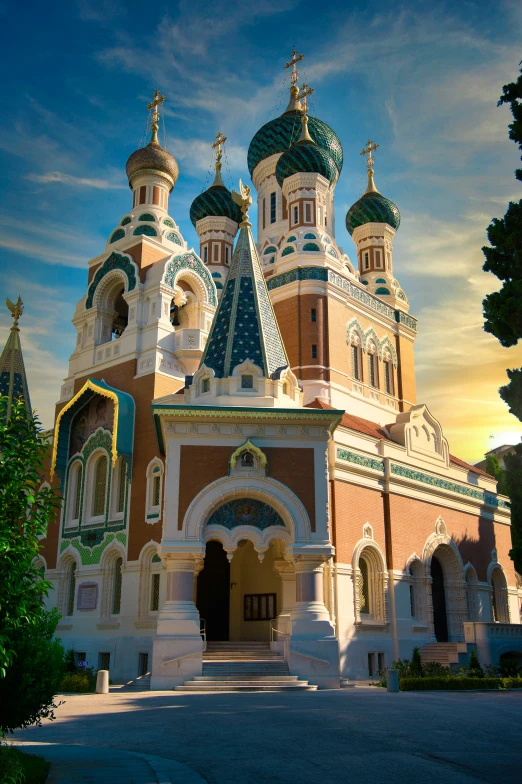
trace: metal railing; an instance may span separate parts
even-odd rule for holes
[[[290,637],[290,635],[281,631],[273,626],[272,627],[272,623],[277,621],[276,617],[275,619],[270,619],[270,643],[279,642],[279,636],[283,637]],[[275,634],[279,635],[278,636],[278,640],[275,639]]]

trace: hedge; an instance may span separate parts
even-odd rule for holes
[[[60,692],[92,693],[95,689],[95,681],[94,684],[90,678],[86,675],[78,674],[67,674],[63,679],[60,688]]]
[[[474,677],[436,677],[404,678],[400,679],[400,691],[425,690],[475,690],[517,688],[522,688],[522,678],[514,678],[486,677],[482,678]]]

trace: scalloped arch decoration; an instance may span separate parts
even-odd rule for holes
[[[178,245],[182,246],[182,241],[179,235],[175,232],[168,232],[165,238],[170,241]]]
[[[346,341],[349,346],[351,343],[351,337],[354,332],[358,335],[360,340],[360,344],[363,350],[366,351],[365,333],[362,327],[356,318],[354,318],[347,324],[346,331]]]
[[[388,336],[385,336],[378,344],[379,357],[382,361],[386,348],[389,351],[392,358],[392,364],[396,369],[398,365],[398,359],[396,350],[392,342]]]
[[[113,233],[110,239],[111,244],[125,237],[125,233],[124,229],[119,228]]]
[[[375,331],[371,326],[366,332],[364,336],[364,348],[367,352],[369,344],[372,339],[378,352],[379,340]]]
[[[89,288],[85,307],[88,309],[92,308],[94,296],[97,288],[102,279],[109,273],[115,270],[121,270],[125,275],[127,279],[127,292],[133,290],[136,286],[137,280],[133,262],[126,256],[113,252],[105,261],[97,271]]]
[[[206,297],[206,301],[215,307],[217,303],[216,287],[210,274],[202,262],[192,251],[178,256],[174,256],[172,260],[167,263],[163,279],[166,284],[174,288],[176,279],[179,273],[185,269],[189,270],[196,274],[202,281]]]
[[[157,233],[155,229],[147,224],[142,224],[144,225],[140,225],[134,230],[133,235],[138,236],[142,235],[149,236],[157,236]]]
[[[302,251],[314,252],[319,252],[320,250],[319,246],[314,242],[308,242],[303,245]]]

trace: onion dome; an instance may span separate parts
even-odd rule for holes
[[[230,191],[225,187],[220,174],[221,165],[218,161],[216,165],[216,173],[215,180],[209,188],[195,198],[190,207],[190,219],[195,228],[197,221],[209,216],[222,217],[227,217],[238,224],[242,221],[240,208],[233,200]]]
[[[257,131],[249,145],[247,162],[249,170],[251,176],[259,163],[274,154],[283,153],[298,142],[301,132],[301,120],[303,113],[298,96],[298,89],[294,86],[291,91],[291,98],[287,110],[280,116],[268,122]],[[333,159],[338,172],[341,172],[343,164],[343,150],[340,140],[332,128],[318,118],[309,117],[309,132],[312,140]],[[292,94],[292,90],[296,91],[296,95]]]
[[[159,118],[158,107],[164,100],[164,96],[160,95],[159,91],[156,91],[154,99],[148,108],[153,110],[151,126],[151,139],[148,145],[133,152],[129,157],[126,164],[126,173],[132,189],[132,181],[139,172],[149,173],[157,173],[164,174],[173,188],[179,176],[179,168],[177,162],[173,156],[161,147],[158,140],[158,122]]]
[[[361,198],[351,206],[346,215],[346,227],[351,236],[354,230],[360,226],[369,223],[385,223],[395,230],[399,229],[400,223],[400,213],[396,205],[390,200],[382,195],[377,189],[373,180],[373,170],[370,169],[368,173],[368,186],[365,192]]]
[[[318,173],[327,179],[332,184],[338,178],[339,172],[335,163],[330,154],[316,144],[311,138],[308,131],[309,118],[303,113],[302,120],[302,130],[301,137],[297,143],[281,155],[276,165],[276,178],[281,188],[285,179],[295,173],[300,172]]]

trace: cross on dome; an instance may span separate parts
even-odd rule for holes
[[[292,85],[295,86],[297,82],[298,78],[298,74],[297,63],[303,60],[304,56],[303,54],[299,54],[295,48],[291,54],[291,58],[289,62],[285,65],[285,69],[292,68],[292,72],[290,77]]]
[[[302,103],[302,107],[304,114],[308,115],[308,97],[314,93],[314,88],[310,87],[307,83],[303,83],[300,90],[299,95],[299,99]]]
[[[368,155],[367,161],[366,165],[367,165],[368,170],[373,170],[374,163],[374,159],[371,153],[378,149],[379,145],[371,140],[367,140],[366,147],[362,150],[360,154],[361,156]]]
[[[165,96],[161,94],[159,90],[156,88],[152,101],[148,104],[147,108],[148,112],[152,111],[151,122],[151,142],[159,144],[157,136],[159,127],[159,113],[158,108],[165,100]]]
[[[216,163],[220,163],[222,156],[222,147],[228,138],[220,132],[216,136],[216,141],[212,144],[212,148],[216,150]]]

